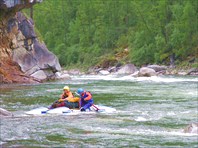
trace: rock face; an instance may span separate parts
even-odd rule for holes
[[[34,28],[34,24],[32,20],[25,17],[21,12],[17,12],[24,8],[28,8],[37,2],[39,2],[42,0],[24,0],[23,2],[16,0],[7,0],[5,1],[0,1],[0,11],[2,12],[0,16],[0,76],[0,83],[13,83],[17,82],[21,83],[39,82],[48,79],[52,79],[56,77],[55,73],[61,70],[61,67],[58,60],[56,56],[48,50],[44,43],[39,42],[35,33]]]

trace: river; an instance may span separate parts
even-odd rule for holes
[[[192,134],[184,133],[183,130],[187,125],[194,122],[198,122],[198,96],[197,92],[198,82],[198,78],[187,76],[183,77],[173,76],[151,77],[148,78],[144,77],[135,78],[128,76],[86,76],[72,76],[71,80],[54,81],[41,84],[28,85],[26,84],[11,84],[13,85],[4,84],[0,86],[1,98],[0,97],[1,108],[14,112],[14,117],[2,118],[0,123],[1,135],[0,147],[41,147],[90,148],[109,148],[138,147],[142,148],[157,147],[167,148],[184,147],[198,147],[198,134]],[[81,87],[91,92],[94,97],[95,104],[103,105],[112,107],[118,110],[114,113],[85,113],[73,115],[54,115],[32,116],[24,115],[25,112],[38,107],[44,106],[48,106],[60,96],[62,89],[65,85],[69,86],[73,92]]]

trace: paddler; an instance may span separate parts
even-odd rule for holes
[[[84,90],[85,89],[79,88],[76,93],[79,95],[80,95],[81,100],[80,101],[80,108],[81,106],[80,111],[86,111],[86,109],[89,109],[90,111],[90,108],[93,104],[94,102],[92,96],[93,95],[89,92]]]
[[[67,107],[71,109],[75,108],[79,108],[79,106],[80,98],[78,97],[74,97],[74,96],[70,90],[71,89],[67,86],[64,86],[63,90],[63,94],[62,92],[60,99],[54,102],[49,108],[50,109],[51,109],[59,107],[63,107],[63,106]]]

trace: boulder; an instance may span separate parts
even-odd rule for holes
[[[0,117],[6,117],[4,116],[8,117],[12,117],[14,115],[12,113],[2,108],[0,108]]]
[[[39,71],[34,72],[36,73],[31,74],[31,76],[39,80],[46,80],[47,78],[47,76],[43,70],[39,70]]]
[[[140,69],[138,75],[138,76],[143,77],[147,77],[156,76],[157,74],[154,69],[152,69],[147,67],[143,67],[141,68]]]
[[[101,70],[100,69],[99,74],[106,75],[110,74],[110,72],[106,70]]]
[[[40,70],[40,67],[37,66],[39,65],[35,66],[34,66],[26,71],[25,73],[26,75],[30,75],[34,73],[39,70]]]
[[[187,72],[183,71],[178,71],[178,75],[183,75],[183,76],[187,75]]]
[[[71,79],[70,75],[67,73],[61,72],[63,73],[59,72],[56,72],[55,74],[57,79]]]
[[[76,69],[72,69],[68,71],[68,74],[73,75],[80,75],[81,74],[80,70]]]
[[[134,72],[133,74],[129,75],[133,77],[138,77],[139,71]]]
[[[137,72],[137,68],[132,64],[127,64],[123,66],[115,73],[118,74],[133,74],[136,70]]]
[[[115,73],[117,71],[119,70],[117,69],[120,69],[115,66],[111,66],[113,67],[109,67],[108,70],[110,73]]]
[[[147,67],[152,69],[156,71],[155,72],[163,71],[167,69],[167,67],[166,66],[152,65],[148,65]]]
[[[190,75],[198,75],[198,68],[193,68],[189,70],[187,74]]]
[[[198,123],[192,123],[188,125],[184,130],[185,133],[189,133],[198,134]]]

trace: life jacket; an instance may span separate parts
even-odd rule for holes
[[[93,101],[92,94],[89,92],[85,92],[81,97],[81,99],[85,101],[86,102]],[[84,100],[85,98],[89,97],[88,100]]]
[[[81,95],[81,100],[79,106],[85,110],[88,109],[90,110],[90,107],[93,105],[94,101],[93,102],[92,94],[89,92],[85,92],[85,93]]]
[[[64,92],[62,95],[62,99],[69,97],[72,97],[73,99],[74,96],[71,91],[67,91],[69,92]]]
[[[80,100],[80,98],[78,97],[74,97],[72,98],[68,98],[68,102],[79,102]]]

